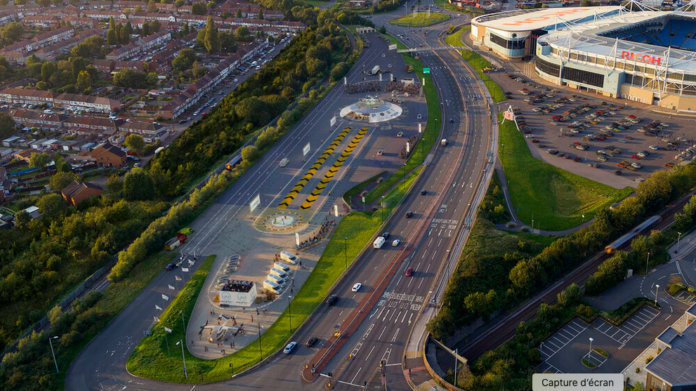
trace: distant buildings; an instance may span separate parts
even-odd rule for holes
[[[76,206],[86,199],[103,194],[104,191],[99,187],[91,183],[79,181],[74,181],[64,188],[61,192],[63,199],[70,205]]]
[[[120,102],[112,99],[87,95],[72,94],[66,93],[60,94],[48,91],[14,88],[7,88],[0,91],[0,102],[15,104],[36,104],[34,105],[46,104],[53,106],[75,109],[92,109],[96,112],[101,113],[110,113],[120,108]]]

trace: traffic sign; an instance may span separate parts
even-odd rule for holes
[[[430,68],[424,68],[423,70],[423,74],[430,74]]]

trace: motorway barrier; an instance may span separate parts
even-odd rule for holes
[[[307,198],[301,207],[302,210],[306,210],[310,208],[332,179],[356,147],[370,128],[361,128],[357,135],[354,138],[317,186]]]
[[[339,134],[303,176],[286,196],[278,206],[278,209],[286,209],[294,199],[323,164],[329,156],[330,156],[352,128],[350,127],[345,127]]]

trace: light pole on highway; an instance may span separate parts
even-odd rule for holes
[[[289,303],[288,307],[289,311],[289,317],[290,331],[291,336],[292,334],[292,314],[291,310],[292,296],[288,296]]]
[[[345,266],[345,270],[347,270],[347,237],[348,236],[344,237],[344,252]]]
[[[676,249],[675,253],[678,253],[680,246],[680,238],[682,233],[680,232],[678,232],[678,242],[677,251]]]
[[[590,337],[589,339],[590,343],[590,349],[588,355],[590,358],[591,356],[592,346],[593,338]],[[588,361],[589,363],[589,360]]]
[[[186,379],[188,378],[187,376],[187,372],[185,359],[184,348],[183,339],[176,343],[176,345],[177,345],[181,344],[182,354],[183,364],[184,374]]]
[[[381,199],[382,219],[382,223],[384,223],[384,202],[385,196],[382,196]]]
[[[59,370],[53,347],[52,346],[52,340],[60,338],[58,336],[54,336],[54,337],[49,338],[49,343],[50,345],[53,358],[56,369],[57,375],[59,372]]]
[[[183,310],[180,311],[180,312],[182,319],[183,328],[184,338],[186,337],[186,326],[184,316]]]
[[[260,322],[260,317],[261,316],[257,315],[258,334],[259,344],[259,351],[261,360],[263,360],[262,348],[262,344],[261,339],[262,338]]]
[[[649,269],[649,258],[650,254],[648,251],[647,255],[646,264],[646,276],[647,276]]]
[[[655,304],[657,305],[658,298],[658,294],[660,285],[656,285],[656,293]]]

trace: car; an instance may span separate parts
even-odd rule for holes
[[[334,294],[334,295],[329,296],[329,297],[326,302],[327,304],[327,305],[331,306],[335,305],[338,300],[338,296]]]
[[[427,193],[428,192],[424,189],[422,190],[421,190],[420,194],[422,195],[426,195]]]
[[[377,153],[377,156],[382,156],[384,151],[382,150],[384,149],[380,149]]]
[[[423,45],[421,44],[419,44],[419,47],[423,47]]]
[[[645,151],[641,151],[636,154],[639,158],[644,158],[648,155]]]
[[[297,344],[297,342],[296,341],[292,341],[287,345],[286,346],[283,351],[284,354],[288,354],[292,352],[296,346]]]
[[[674,164],[670,162],[669,162],[665,164],[667,167],[674,167]]]
[[[413,212],[412,211],[408,211],[405,215],[406,218],[411,218],[413,216]]]
[[[390,233],[388,232],[384,232],[382,235],[382,236],[385,240],[389,238],[390,237]]]
[[[449,120],[450,123],[454,123],[454,120],[452,119]]]
[[[176,268],[177,268],[177,264],[173,262],[169,264],[168,264],[165,269],[168,271],[170,271]]]
[[[413,271],[412,267],[411,267],[407,268],[407,269],[405,273],[405,275],[409,277],[413,275]]]
[[[401,138],[403,136],[403,132],[399,132],[398,134],[397,132],[397,138]]]
[[[316,343],[318,339],[316,337],[312,337],[307,341],[306,346],[308,347],[312,347]]]
[[[352,288],[353,293],[354,292],[358,292],[360,289],[362,285],[361,283],[355,283]]]
[[[400,243],[400,241],[401,240],[397,239],[393,241],[392,244],[393,247],[397,247]]]

